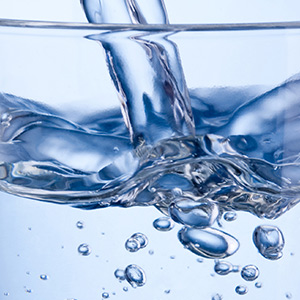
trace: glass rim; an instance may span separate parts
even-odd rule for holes
[[[0,27],[30,28],[33,29],[52,29],[75,30],[104,30],[123,31],[127,30],[142,31],[171,32],[206,31],[228,31],[259,30],[272,30],[295,29],[300,29],[300,21],[274,22],[243,23],[221,23],[189,24],[120,24],[115,23],[107,24],[82,23],[68,22],[46,21],[27,20],[7,19],[0,18]]]

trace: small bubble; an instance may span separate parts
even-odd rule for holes
[[[126,279],[131,286],[134,287],[134,288],[143,286],[146,282],[146,277],[145,273],[142,268],[136,265],[132,264],[128,266],[127,266],[125,270],[125,275]]]
[[[244,295],[248,292],[248,288],[246,286],[240,285],[235,288],[235,292],[240,295]]]
[[[169,231],[173,229],[174,225],[174,223],[170,218],[166,217],[161,217],[157,219],[153,222],[153,227],[159,231]]]
[[[127,292],[128,291],[128,287],[123,287],[123,291]]]
[[[199,263],[203,263],[205,261],[201,258],[197,258],[196,261]]]
[[[170,289],[166,290],[163,292],[166,294],[170,294]]]
[[[149,255],[153,255],[154,254],[154,250],[150,250],[148,251]]]
[[[285,293],[287,294],[285,295],[287,299],[292,299],[292,294],[288,292],[289,293]]]
[[[109,293],[105,292],[103,293],[102,294],[102,298],[104,299],[108,299],[109,297]]]
[[[222,300],[223,298],[220,294],[217,294],[213,295],[211,300]]]
[[[9,294],[10,293],[6,292],[5,291],[4,296],[9,296]]]
[[[41,276],[40,274],[40,279],[43,280],[48,280],[48,276],[46,274],[42,274]]]
[[[24,290],[27,292],[25,293],[32,293],[32,291],[33,290],[29,289]]]
[[[148,243],[148,239],[146,235],[142,233],[136,233],[132,235],[131,238],[138,240],[141,249],[146,247]]]
[[[140,244],[138,240],[131,237],[126,241],[125,246],[126,250],[130,252],[137,252],[140,248]]]
[[[226,212],[224,215],[224,220],[228,222],[229,222],[233,221],[237,219],[237,215],[236,212],[233,212],[229,211],[231,212]]]
[[[271,260],[276,260],[282,257],[282,250],[285,244],[283,235],[279,228],[275,226],[266,225],[262,226],[257,226],[253,234],[253,241],[260,254],[264,257]]]
[[[113,150],[115,153],[119,152],[120,151],[118,147],[114,147]]]
[[[28,271],[27,270],[26,275],[30,275],[30,272]]]
[[[10,121],[12,120],[12,116],[11,115],[7,113],[3,113],[1,116],[1,125],[5,127],[6,127],[10,126]]]
[[[115,270],[114,274],[116,278],[122,281],[126,279],[125,276],[125,271],[121,269],[116,269],[118,270]]]
[[[209,201],[204,201],[198,202],[191,199],[184,198],[170,204],[168,210],[169,214],[174,221],[181,224],[191,226],[198,228],[203,228],[212,225],[215,221],[218,216],[219,212],[218,206],[214,203]]]
[[[262,283],[260,282],[256,282],[255,285],[256,288],[262,288]]]
[[[214,267],[214,271],[219,275],[226,275],[232,272],[232,264],[228,262],[224,261],[218,262],[220,261],[217,261]]]
[[[232,268],[232,272],[236,273],[239,272],[240,272],[241,267],[238,265],[234,265]]]
[[[195,254],[203,257],[210,258],[224,258],[233,255],[239,248],[239,242],[232,236],[222,231],[212,228],[207,228],[203,229],[188,227],[184,226],[178,233],[178,237],[183,246]]]
[[[173,196],[176,197],[182,196],[183,193],[181,189],[177,187],[175,188],[173,188],[172,191]]]
[[[31,231],[33,229],[30,227],[28,227],[28,230]]]
[[[257,279],[259,275],[259,269],[254,265],[248,265],[242,268],[241,275],[244,280],[249,281],[253,281]]]
[[[87,256],[91,253],[91,249],[90,249],[89,245],[85,244],[80,244],[82,245],[79,245],[78,249],[78,253],[82,255],[83,256]]]
[[[151,186],[150,191],[151,193],[155,193],[156,192],[156,188],[152,187]]]
[[[79,229],[83,229],[84,227],[84,223],[82,221],[78,221],[76,224],[76,227]]]
[[[174,260],[176,258],[173,254],[172,256],[171,254],[170,259]]]

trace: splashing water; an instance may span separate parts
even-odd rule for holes
[[[234,254],[239,249],[239,243],[233,236],[212,227],[225,211],[224,220],[234,221],[238,210],[247,211],[259,217],[273,219],[278,217],[299,202],[299,169],[300,136],[295,128],[300,128],[299,113],[300,75],[291,77],[280,85],[256,96],[248,97],[241,91],[212,89],[208,98],[204,96],[207,91],[203,89],[188,90],[180,60],[179,50],[171,38],[172,33],[148,32],[129,30],[102,33],[85,37],[104,47],[106,61],[110,75],[121,102],[122,114],[117,111],[108,111],[92,119],[88,116],[75,123],[65,118],[60,112],[32,100],[25,99],[4,93],[0,93],[0,188],[9,193],[86,209],[93,209],[111,206],[154,206],[167,216],[154,221],[153,226],[160,231],[169,231],[174,227],[173,220],[183,226],[178,235],[179,241],[189,250],[199,256],[214,259],[224,258]],[[81,0],[84,10],[89,21],[95,23],[122,23],[143,24],[153,23],[168,24],[168,18],[162,1],[156,0],[145,2],[116,0],[102,1]],[[280,230],[262,226],[255,230],[253,237],[255,246],[266,259],[277,259],[281,257],[284,240]],[[126,279],[133,287],[142,286],[146,283],[144,271],[136,265],[130,265],[123,271],[118,269],[114,275],[120,280]],[[125,246],[128,251],[135,252],[147,246],[148,238],[138,232],[127,240]],[[256,279],[259,270],[248,266],[242,270],[242,277],[249,281]],[[233,271],[232,265],[220,262],[215,265],[215,271],[221,276]],[[88,244],[81,244],[77,251],[83,256],[87,256],[92,252]],[[240,296],[247,293],[247,287],[240,286],[235,289]],[[226,106],[226,98],[242,99]],[[81,229],[84,224],[78,222],[76,226]]]

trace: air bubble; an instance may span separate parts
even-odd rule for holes
[[[232,272],[233,267],[231,263],[224,261],[217,261],[214,267],[214,271],[219,275],[226,275]]]
[[[109,297],[109,293],[105,292],[103,293],[102,294],[102,298],[104,299],[108,299]]]
[[[85,244],[81,244],[78,248],[78,253],[82,255],[83,256],[87,256],[91,253],[91,249],[90,249],[89,245],[88,245],[84,243]]]
[[[254,265],[248,265],[242,268],[241,275],[244,280],[249,281],[253,281],[257,279],[259,275],[259,269]]]
[[[128,291],[128,287],[123,287],[123,291],[127,292]]]
[[[217,294],[213,295],[211,300],[222,300],[223,298],[220,294]]]
[[[256,282],[255,285],[256,288],[262,288],[262,283],[260,282]]]
[[[235,288],[236,293],[240,295],[244,295],[248,292],[248,288],[246,286],[240,285]]]
[[[182,196],[183,193],[181,189],[177,187],[175,188],[173,188],[172,191],[173,196],[176,197]]]
[[[163,292],[166,294],[170,294],[170,289],[166,290]]]
[[[136,265],[132,264],[128,266],[127,266],[125,270],[125,275],[126,279],[131,286],[134,287],[134,288],[143,286],[146,282],[146,277],[145,273],[142,268]]]
[[[290,293],[286,293],[286,295],[285,295],[287,299],[292,299],[292,294]]]
[[[76,224],[76,227],[79,229],[83,229],[84,227],[84,223],[82,221],[78,221]]]
[[[199,263],[203,263],[204,260],[201,258],[197,258],[196,262],[197,261]]]
[[[40,279],[43,280],[48,280],[48,276],[46,274],[42,274],[41,276],[40,274]]]
[[[4,296],[9,296],[9,294],[10,293],[6,292],[5,291]]]
[[[276,260],[282,257],[282,250],[284,246],[284,238],[282,233],[279,228],[275,226],[265,225],[263,226],[258,226],[255,230],[253,234],[253,241],[260,254],[264,257],[271,260]]]
[[[131,237],[126,241],[125,246],[126,250],[130,252],[137,252],[140,248],[140,244],[138,240]]]
[[[169,231],[173,229],[174,227],[174,223],[171,218],[165,217],[161,217],[157,219],[153,222],[153,224],[154,228],[160,231]]]
[[[137,240],[138,240],[141,249],[146,247],[148,243],[148,239],[146,235],[142,233],[136,233],[132,235],[131,238],[133,238]]]
[[[224,215],[224,220],[228,222],[231,222],[237,219],[237,215],[236,212],[233,212],[229,211],[231,212],[226,212]]]
[[[182,224],[192,226],[198,228],[202,228],[207,227],[212,225],[218,216],[219,212],[217,205],[211,202],[207,201],[198,202],[190,199],[182,199],[172,203],[169,207],[169,214],[174,221]]]
[[[196,254],[203,257],[210,258],[224,258],[229,256],[233,254],[238,250],[239,246],[239,242],[235,238],[228,234],[219,230],[212,228],[200,229],[184,227],[178,232],[178,237],[180,241],[187,249]]]
[[[120,280],[122,281],[126,279],[125,275],[125,271],[120,269],[117,269],[114,273],[115,277]]]
[[[154,250],[150,250],[148,251],[149,255],[153,255],[154,254]]]

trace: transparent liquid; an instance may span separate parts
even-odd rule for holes
[[[229,226],[222,227],[221,220],[223,214],[237,212],[246,220],[249,213],[259,218],[276,219],[298,203],[299,195],[298,160],[300,144],[298,136],[300,75],[289,78],[279,86],[261,89],[256,87],[244,89],[222,88],[188,90],[180,62],[180,54],[175,43],[169,40],[170,34],[146,33],[128,31],[87,36],[104,47],[109,72],[121,101],[122,113],[117,110],[106,111],[102,114],[84,116],[76,122],[67,119],[64,114],[38,102],[4,93],[0,95],[1,132],[0,169],[0,185],[3,191],[22,196],[89,210],[114,206],[121,207],[146,206],[148,210],[154,207],[160,211],[153,221],[163,214],[171,217],[177,224],[178,237],[173,230],[153,226],[160,231],[170,231],[177,243],[174,249],[184,244],[182,255],[193,257],[193,263],[183,262],[184,268],[194,270],[188,275],[194,277],[198,256],[210,259],[240,258],[236,265],[217,263],[212,268],[212,276],[206,272],[202,282],[210,282],[208,278],[220,275],[233,275],[247,265],[257,263],[238,256],[243,244],[243,237],[234,235],[235,230]],[[156,244],[155,251],[148,245],[142,247],[140,241],[132,237],[141,229],[137,228],[120,239],[119,246],[135,255],[141,255],[140,264],[129,262],[116,265],[116,256],[111,264],[107,258],[107,272],[113,281],[116,269],[125,270],[125,285],[118,293],[122,300],[129,288],[145,288],[150,274],[150,287],[156,284],[152,277],[160,278],[156,271],[164,266],[151,268],[151,263],[145,257],[145,247],[150,251],[146,255],[153,255],[165,246]],[[281,260],[285,239],[262,229],[270,227],[257,227],[254,236],[248,235],[247,245],[256,245],[252,252],[270,260]],[[155,286],[154,292],[146,293],[147,297],[162,297],[173,294],[173,300],[185,297],[192,299],[197,292],[192,279],[190,289],[185,295],[172,283],[172,288]],[[82,241],[74,248],[77,255],[89,259],[90,264],[80,266],[86,273],[102,254],[94,253],[92,244]],[[106,299],[117,295],[115,284],[106,281],[98,297]],[[139,12],[139,7],[131,7],[130,20],[134,23],[147,23],[147,17]],[[56,280],[65,273],[52,269],[54,276],[41,270],[38,278],[47,282],[57,275]],[[250,294],[248,286],[237,282],[232,288],[238,296]],[[214,283],[214,289],[205,292],[206,299],[221,298]],[[78,298],[92,299],[93,288],[87,297],[74,287]],[[75,230],[86,228],[77,226],[87,221],[74,220]],[[167,18],[164,11],[157,22],[167,23]],[[27,286],[22,286],[26,294],[32,294],[34,290]],[[108,8],[103,21],[111,22]],[[250,228],[244,223],[244,231],[254,231],[255,227]],[[176,261],[177,255],[169,253],[169,259]],[[115,230],[119,231],[123,224],[115,223]],[[218,286],[224,294],[229,293],[222,285]],[[230,267],[216,271],[216,265]],[[135,69],[141,64],[143,76]],[[182,272],[182,264],[177,263],[178,272]],[[156,235],[151,233],[145,237],[150,240]],[[272,232],[281,232],[276,226]],[[110,240],[101,245],[111,245]],[[259,272],[264,273],[259,265]],[[65,299],[72,299],[68,294]]]

